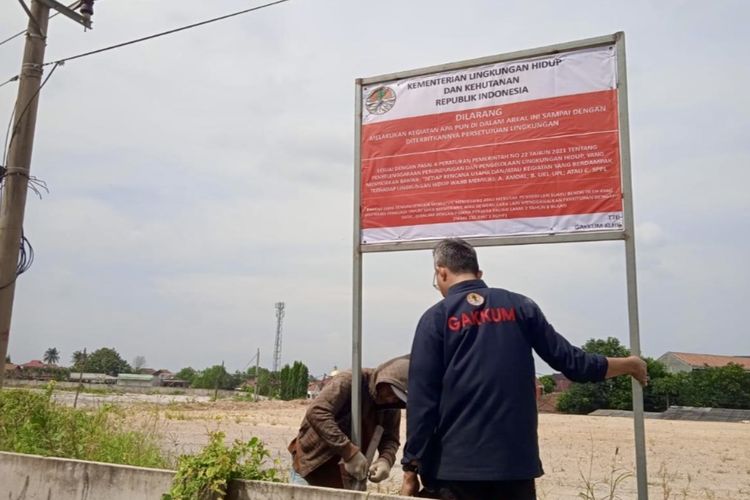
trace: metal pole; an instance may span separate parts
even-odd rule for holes
[[[639,329],[635,240],[635,231],[633,213],[632,184],[630,158],[629,123],[628,111],[625,36],[623,32],[617,32],[616,39],[618,74],[618,108],[619,114],[622,180],[623,186],[624,221],[626,237],[625,242],[629,329],[630,333],[630,350],[633,355],[641,356]],[[643,392],[639,383],[632,379],[632,395],[636,460],[636,475],[638,496],[638,500],[648,500],[648,485],[644,417]]]
[[[14,118],[15,122],[11,137],[0,207],[0,359],[5,360],[8,347],[15,287],[16,271],[22,232],[38,104],[38,94],[43,71],[42,67],[46,45],[46,37],[49,13],[49,8],[37,0],[31,0],[31,15],[28,25]],[[0,389],[3,385],[5,372],[4,368],[0,372]]]
[[[647,464],[646,453],[643,392],[640,383],[633,379],[631,380],[632,388],[635,446],[636,458],[636,475],[639,500],[648,500]],[[625,243],[629,323],[630,329],[630,350],[633,355],[641,356],[639,335],[638,308],[634,238],[630,237]]]
[[[351,418],[352,442],[357,446],[362,447],[361,418],[361,363],[362,355],[361,351],[362,335],[362,262],[360,227],[360,208],[361,170],[360,157],[362,84],[358,78],[355,85],[355,147],[354,184],[353,243],[353,278],[352,282],[353,290],[352,325],[352,377]]]
[[[256,403],[258,400],[258,396],[259,374],[259,362],[260,350],[258,347],[256,355],[255,383],[254,400]]]

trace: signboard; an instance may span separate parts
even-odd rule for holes
[[[631,354],[640,355],[634,225],[630,166],[625,35],[621,33],[445,65],[356,80],[355,101],[355,161],[352,338],[352,376],[356,379],[361,375],[362,318],[362,262],[364,253],[432,249],[437,239],[460,236],[475,246],[491,246],[615,240],[624,241]],[[633,380],[632,392],[638,500],[648,500],[643,394],[640,385]],[[352,442],[361,446],[361,386],[352,385]]]
[[[614,43],[605,45],[410,76],[361,86],[360,171],[360,228],[362,245],[439,239],[447,237],[474,238],[624,230],[617,86],[617,57]]]

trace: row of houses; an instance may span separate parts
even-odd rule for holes
[[[68,379],[73,382],[79,382],[90,384],[100,384],[115,385],[125,387],[166,387],[185,388],[189,386],[189,382],[184,380],[177,379],[169,372],[165,370],[169,375],[163,373],[151,374],[126,374],[122,373],[115,376],[98,373],[71,373]]]
[[[121,374],[113,376],[101,373],[69,373],[67,380],[73,382],[78,382],[90,384],[103,384],[127,387],[188,387],[190,382],[177,379],[170,370],[157,370],[145,368],[137,374]],[[62,380],[58,375],[68,373],[66,369],[58,366],[44,363],[38,360],[33,360],[27,363],[17,365],[5,362],[6,377],[10,378],[34,380]]]
[[[146,368],[141,370],[139,374],[119,374],[117,377],[99,373],[70,373],[69,381],[93,384],[107,384],[128,387],[168,387],[183,388],[189,386],[189,382],[177,379],[171,371],[163,369],[159,370]],[[722,367],[731,364],[742,366],[745,370],[750,371],[750,356],[732,356],[677,352],[668,352],[658,358],[659,362],[663,363],[669,373],[687,372],[700,369]],[[38,360],[33,360],[27,363],[16,365],[12,363],[5,363],[6,375],[15,378],[30,378],[40,380],[45,380],[53,378],[52,373],[60,367],[46,364]],[[312,398],[316,397],[329,380],[339,372],[335,369],[330,374],[324,375],[322,380],[316,381],[311,381],[308,387],[307,397]],[[555,392],[561,392],[567,390],[572,382],[563,375],[557,373],[552,375],[555,382]],[[537,380],[537,391],[539,391],[539,384]]]
[[[723,367],[731,364],[735,364],[743,367],[746,371],[750,371],[750,356],[729,356],[691,353],[675,352],[667,352],[657,360],[664,364],[669,373],[689,372],[694,370]]]

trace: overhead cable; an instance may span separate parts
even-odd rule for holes
[[[12,130],[10,124],[13,122],[15,111],[11,114],[11,118],[9,124],[8,131],[6,131],[6,135],[4,149],[2,159],[2,165],[7,166],[7,155],[17,131],[17,128],[21,120],[48,81],[54,73],[57,68],[62,64],[57,63],[53,67],[29,101],[27,103],[15,121],[15,125],[12,126]]]
[[[143,37],[129,41],[68,57],[44,63],[43,66],[62,63],[100,53],[135,44],[164,36],[186,30],[227,19],[244,14],[260,10],[269,7],[288,2],[289,0],[279,0],[269,3],[210,19]]]
[[[12,77],[6,81],[1,84],[0,83],[0,87],[2,87],[12,82],[19,80],[19,76],[17,75],[13,77]]]
[[[25,29],[1,41],[0,42],[0,46],[4,45],[5,43],[9,42],[18,37],[22,35],[26,34],[27,30]],[[80,0],[76,0],[78,1],[72,3],[67,7],[75,10],[80,2]],[[58,11],[49,16],[49,20],[53,18],[61,13]]]

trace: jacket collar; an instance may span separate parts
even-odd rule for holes
[[[448,292],[446,297],[454,295],[461,294],[468,291],[480,288],[487,288],[487,286],[483,280],[479,279],[474,279],[460,282],[455,284],[449,288]]]

